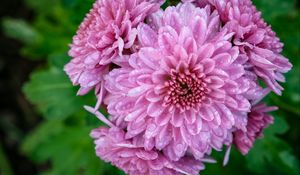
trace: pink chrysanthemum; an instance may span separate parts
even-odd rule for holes
[[[263,104],[254,105],[256,106],[252,107],[251,111],[248,115],[248,122],[246,128],[246,130],[238,130],[233,133],[233,137],[234,143],[238,149],[242,154],[247,154],[252,147],[256,139],[263,136],[262,135],[263,129],[265,129],[269,124],[273,123],[273,117],[266,113],[273,111],[277,109],[277,107],[269,107],[262,103]]]
[[[253,71],[275,92],[280,95],[283,89],[277,81],[284,82],[286,78],[281,74],[288,72],[292,67],[287,58],[283,57],[280,53],[282,50],[283,45],[276,36],[275,32],[272,31],[271,27],[267,25],[261,17],[261,13],[257,11],[255,6],[253,6],[251,0],[194,0],[195,3],[200,6],[209,5],[213,6],[213,9],[217,10],[223,23],[228,30],[235,33],[233,40],[235,45],[239,46],[241,53],[246,55],[249,59],[249,63],[251,63]],[[185,1],[193,1],[193,0],[182,0]]]
[[[191,157],[184,157],[176,162],[171,161],[167,158],[160,152],[153,150],[145,150],[143,147],[139,146],[138,140],[132,140],[125,139],[125,135],[124,131],[119,129],[115,127],[110,128],[101,127],[92,131],[91,135],[95,140],[96,148],[96,153],[99,157],[107,162],[110,162],[114,165],[121,169],[126,173],[130,175],[178,175],[182,174],[191,175],[198,175],[200,170],[204,169],[204,165],[200,162]]]
[[[253,92],[252,96],[257,95],[257,85],[246,73],[242,64],[245,62],[244,57],[238,57],[239,52],[237,47],[232,47],[231,40],[232,33],[228,33],[226,29],[222,29],[217,12],[211,12],[209,8],[197,8],[188,2],[177,6],[167,8],[165,12],[158,12],[150,18],[151,27],[142,23],[138,28],[138,37],[140,44],[139,52],[131,56],[128,63],[123,63],[122,68],[113,70],[106,78],[106,88],[109,93],[105,101],[108,106],[108,111],[119,126],[127,128],[126,138],[137,137],[141,136],[145,138],[144,148],[150,150],[154,147],[164,152],[171,160],[177,160],[188,152],[194,155],[197,159],[201,159],[205,154],[209,154],[212,148],[221,150],[224,144],[230,145],[232,140],[231,130],[235,127],[239,128],[247,124],[246,119],[240,119],[239,115],[246,115],[250,108],[248,93]]]
[[[177,6],[168,7],[165,11],[157,9],[165,0],[96,0],[93,7],[80,26],[71,46],[69,54],[73,58],[64,68],[74,85],[80,85],[78,95],[83,95],[95,88],[98,101],[95,108],[85,107],[89,112],[94,114],[111,128],[101,127],[92,131],[91,135],[95,140],[97,155],[104,160],[111,163],[131,175],[160,175],[186,174],[195,175],[204,168],[203,162],[216,162],[209,157],[213,149],[219,151],[227,145],[224,164],[228,162],[231,147],[233,143],[242,154],[247,154],[257,138],[262,136],[263,129],[273,122],[273,117],[267,114],[277,107],[268,107],[264,104],[255,105],[272,90],[280,95],[282,88],[278,82],[284,82],[283,74],[291,69],[291,65],[288,60],[281,55],[283,45],[272,30],[263,20],[260,14],[252,4],[251,0],[185,0]],[[103,98],[111,119],[106,118],[97,111]],[[264,90],[258,83],[260,78],[269,86]]]
[[[107,74],[109,70],[109,66],[117,56],[130,53],[135,41],[137,33],[136,27],[140,22],[144,21],[145,17],[158,9],[162,1],[130,0],[98,0],[94,3],[93,7],[80,26],[76,36],[74,37],[69,54],[73,58],[65,67],[66,74],[68,74],[74,85],[80,85],[79,95],[83,95],[92,89],[96,87],[96,93],[99,94],[101,87],[100,83],[103,79],[103,75]]]

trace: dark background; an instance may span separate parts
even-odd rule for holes
[[[24,82],[28,81],[30,72],[40,63],[32,61],[21,56],[19,51],[23,45],[22,43],[5,35],[2,28],[0,28],[0,99],[1,97],[0,106],[0,156],[6,156],[6,160],[1,157],[0,163],[6,163],[2,161],[9,161],[5,162],[11,165],[11,170],[14,170],[14,174],[35,174],[37,171],[37,166],[26,157],[19,152],[18,149],[21,143],[22,138],[32,129],[38,124],[41,119],[39,115],[35,111],[33,107],[26,99],[22,92],[22,86]],[[28,21],[32,21],[34,14],[33,10],[27,7],[24,1],[20,0],[11,0],[9,1],[2,1],[0,7],[0,17],[6,17],[21,18]],[[0,166],[1,168],[0,174],[4,173],[3,170],[4,166]]]

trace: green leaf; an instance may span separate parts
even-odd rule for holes
[[[202,175],[232,175],[232,174],[236,175],[240,175],[251,174],[245,167],[246,161],[245,162],[245,158],[242,154],[232,147],[231,149],[230,156],[230,160],[226,166],[223,166],[223,162],[226,150],[224,146],[224,150],[222,152],[214,151],[212,153],[212,157],[217,160],[217,163],[212,164],[210,163],[205,163],[205,167],[206,166],[204,170],[199,173]],[[238,167],[238,172],[237,170]]]
[[[35,0],[26,0],[26,4],[32,8],[37,12],[38,12],[39,15],[42,14],[51,12],[55,7],[59,6],[60,0],[50,0],[52,1],[42,0],[37,1]],[[46,7],[48,8],[45,8]]]
[[[70,125],[62,120],[49,120],[44,122],[27,137],[24,142],[22,148],[23,152],[30,156],[31,159],[41,164],[47,162],[49,159],[51,162],[51,167],[41,174],[50,175],[55,175],[59,174],[70,175],[83,174],[88,175],[103,174],[103,175],[112,173],[115,174],[122,174],[120,171],[110,165],[103,162],[97,157],[95,152],[94,145],[91,138],[89,137],[90,127],[82,125]]]
[[[247,156],[247,160],[248,168],[254,172],[258,174],[281,174],[292,175],[299,174],[298,160],[292,153],[291,148],[286,142],[278,137],[277,134],[283,134],[288,130],[288,126],[286,122],[281,118],[275,117],[275,123],[265,130],[265,135],[263,139],[259,139],[255,142],[254,146]],[[272,167],[271,169],[267,167]]]
[[[45,117],[50,118],[62,118],[67,117],[79,110],[83,110],[82,106],[84,105],[86,101],[85,98],[79,97],[76,96],[76,88],[73,87],[69,79],[62,70],[53,67],[48,70],[42,70],[34,72],[31,76],[31,80],[27,83],[25,85],[23,89],[27,97],[31,102],[37,106],[38,110],[42,112]]]
[[[6,18],[2,22],[2,26],[5,34],[8,36],[21,41],[25,43],[26,44],[32,44],[37,42],[39,38],[39,34],[38,33],[34,28],[24,21],[23,20]]]
[[[287,14],[291,11],[290,10],[294,8],[296,3],[296,0],[253,0],[253,2],[257,7],[259,9],[262,11],[263,11],[263,17],[268,21],[281,15]],[[279,10],[274,10],[274,9],[278,9]]]
[[[279,157],[283,164],[287,167],[288,167],[288,172],[291,173],[289,172],[296,174],[294,175],[298,175],[300,174],[299,163],[298,159],[289,151],[283,151],[279,153]],[[290,170],[292,171],[289,171]]]
[[[49,139],[53,136],[61,134],[64,128],[64,126],[62,120],[61,120],[55,119],[57,120],[51,120],[45,121],[42,123],[29,134],[25,139],[22,145],[22,151],[26,154],[30,154],[31,158],[36,161],[41,161],[45,159],[45,156],[44,156],[42,151],[40,152],[41,147],[40,146],[44,144]]]
[[[0,174],[5,175],[13,175],[13,172],[10,166],[10,164],[6,156],[4,151],[3,150],[1,143],[0,144]]]
[[[68,53],[52,53],[54,54],[50,54],[48,60],[50,68],[51,67],[57,67],[59,69],[63,69],[65,65],[69,62],[71,58],[66,54]]]

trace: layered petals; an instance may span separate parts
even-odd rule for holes
[[[162,0],[97,0],[79,28],[73,40],[69,54],[72,58],[64,69],[74,85],[80,85],[78,95],[84,95],[93,89],[98,100],[95,108],[85,106],[85,109],[94,114],[110,128],[100,127],[91,131],[91,136],[95,141],[97,156],[123,170],[130,175],[169,175],[180,174],[195,175],[205,168],[203,162],[216,162],[208,156],[215,150],[220,152],[224,147],[228,147],[224,159],[224,166],[228,161],[232,143],[244,155],[248,153],[257,138],[262,137],[263,130],[273,122],[273,117],[267,113],[278,109],[274,107],[268,107],[260,101],[272,91],[279,95],[283,89],[279,83],[285,81],[283,74],[289,71],[292,66],[288,59],[281,55],[283,45],[272,30],[263,20],[260,13],[252,4],[251,0],[184,0],[176,6],[170,6],[163,10],[158,8],[166,1]],[[102,103],[110,117],[107,118],[97,111]],[[265,82],[264,89],[259,83]]]
[[[197,175],[200,170],[204,169],[204,166],[202,162],[198,161],[191,157],[186,156],[179,160],[175,162],[170,160],[166,157],[160,152],[154,149],[150,150],[145,150],[143,147],[139,146],[138,141],[130,139],[125,139],[125,135],[124,131],[118,128],[114,127],[111,128],[102,127],[95,129],[91,133],[91,137],[95,138],[95,145],[96,153],[101,159],[114,165],[121,169],[126,173],[132,175],[178,175],[182,174],[191,175]]]
[[[249,59],[249,63],[251,64],[251,68],[256,74],[260,78],[264,81],[267,86],[277,94],[281,96],[282,86],[277,82],[284,82],[283,74],[289,71],[292,67],[292,66],[288,59],[281,55],[283,45],[269,25],[261,18],[261,14],[252,3],[252,0],[182,0],[185,1],[194,2],[197,6],[202,7],[207,5],[217,10],[224,25],[230,32],[234,32],[233,43],[240,48],[241,54],[245,54]]]
[[[126,0],[97,0],[88,14],[80,26],[73,40],[69,54],[73,59],[65,66],[65,70],[74,85],[79,85],[80,87],[79,95],[83,95],[96,87],[96,94],[98,98],[102,98],[100,91],[97,90],[103,80],[103,76],[107,74],[114,61],[120,56],[130,54],[135,47],[134,45],[137,35],[137,25],[145,19],[150,14],[157,10],[163,1]]]
[[[151,17],[153,21],[161,21],[159,31],[145,24],[140,24],[138,32],[139,40],[142,44],[138,52],[129,57],[129,65],[111,71],[109,75],[105,77],[106,82],[105,87],[109,93],[105,100],[109,113],[114,115],[113,120],[127,128],[128,138],[145,135],[145,144],[154,140],[155,148],[164,151],[168,158],[175,161],[180,159],[189,151],[199,160],[213,149],[221,150],[224,144],[228,145],[231,141],[231,130],[235,127],[237,114],[250,112],[251,105],[246,92],[251,89],[255,81],[248,77],[239,57],[239,49],[231,44],[232,33],[222,28],[216,11],[211,12],[209,8],[197,8],[189,2],[175,7],[170,7],[161,15],[155,14]]]
[[[274,120],[272,116],[267,113],[277,109],[277,107],[269,107],[262,103],[252,107],[251,111],[248,115],[248,120],[247,124],[246,129],[245,131],[241,130],[238,130],[233,133],[234,137],[234,143],[240,152],[244,155],[248,153],[251,148],[252,148],[254,143],[257,138],[261,138],[263,135],[263,130],[268,127],[268,125],[272,124]]]

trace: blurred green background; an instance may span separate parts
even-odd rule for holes
[[[77,87],[72,87],[68,78],[62,70],[65,63],[70,59],[67,55],[68,46],[78,26],[91,7],[94,0],[2,0],[0,7],[1,20],[0,47],[0,95],[1,100],[0,111],[0,175],[11,175],[15,174],[26,175],[36,174],[59,175],[117,175],[123,173],[110,165],[104,163],[95,156],[94,146],[89,135],[90,130],[100,125],[100,122],[83,110],[83,104],[92,105],[96,102],[92,93],[85,97],[76,97]],[[300,38],[300,3],[296,0],[255,0],[254,2],[267,22],[271,25],[281,39],[285,43],[284,54],[294,65],[293,70],[286,74],[287,81],[284,85],[285,90],[282,96],[278,97],[273,94],[267,97],[265,101],[270,105],[278,105],[281,109],[273,113],[275,117],[275,123],[265,131],[265,138],[257,141],[254,147],[245,158],[233,149],[228,166],[222,167],[221,163],[224,153],[213,153],[220,163],[207,165],[206,169],[200,174],[205,175],[242,175],[255,174],[290,175],[300,175],[299,165],[300,151]],[[171,5],[175,1],[168,1]]]

